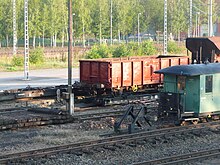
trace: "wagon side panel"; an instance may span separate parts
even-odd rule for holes
[[[99,60],[95,61],[80,61],[80,82],[81,82],[94,85],[100,86],[101,84],[105,86],[105,87],[110,85],[111,87],[110,81],[109,83],[110,77],[109,79],[110,73],[109,75],[110,70],[109,67],[109,63],[104,61],[100,61]]]
[[[132,64],[132,83],[133,87],[135,85],[143,85],[142,75],[143,75],[142,61],[140,60],[138,61],[133,61]]]
[[[155,72],[155,71],[160,69],[160,59],[156,58],[152,58],[151,61],[151,84],[159,84],[160,82],[160,75],[158,74],[153,73]]]
[[[170,62],[170,66],[180,65],[180,61],[178,60],[181,58],[175,57],[173,58],[169,58]]]
[[[90,62],[88,61],[80,61],[80,82],[89,83],[90,81]]]
[[[112,62],[111,67],[111,72],[110,76],[111,76],[112,87],[115,88],[120,88],[122,85],[122,71],[121,62]]]
[[[130,61],[122,61],[121,64],[121,68],[122,76],[121,81],[122,79],[122,86],[127,87],[132,86],[132,62]]]
[[[99,74],[98,78],[99,76],[99,83],[104,85],[104,87],[109,88],[113,87],[112,86],[111,75],[111,66],[110,62],[100,62],[99,65],[99,71],[98,76]]]
[[[180,57],[180,65],[186,65],[190,64],[190,60],[189,57]]]
[[[151,76],[152,72],[151,67],[151,60],[149,57],[148,59],[144,59],[143,62],[143,84],[149,84],[151,81]]]

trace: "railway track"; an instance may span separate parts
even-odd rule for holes
[[[68,123],[81,122],[87,120],[98,120],[102,118],[113,117],[115,118],[121,116],[125,113],[126,109],[118,108],[120,109],[109,109],[109,107],[94,107],[95,111],[91,112],[92,110],[90,107],[88,111],[79,108],[73,116],[68,115],[65,111],[58,110],[60,109],[41,108],[21,107],[23,108],[18,108],[2,110],[0,112],[0,131],[14,129],[39,126]],[[148,99],[146,100],[142,100],[142,102],[141,103],[146,105],[146,106],[150,108],[155,107],[156,103],[154,103],[158,100],[152,99]],[[83,111],[85,112],[80,112]]]
[[[93,113],[81,115],[76,115],[72,116],[59,114],[59,111],[54,112],[54,114],[51,112],[47,112],[45,115],[45,112],[40,113],[36,113],[28,111],[25,109],[19,109],[21,110],[15,109],[17,110],[13,110],[5,112],[5,111],[0,113],[1,117],[0,124],[0,131],[9,130],[13,130],[17,129],[34,127],[38,126],[42,126],[60,124],[64,124],[78,122],[82,122],[86,120],[97,120],[102,118],[111,117],[115,117],[119,116],[123,114],[123,110],[98,113]],[[44,111],[46,110],[41,110]]]
[[[146,161],[138,163],[132,164],[135,165],[172,165],[183,164],[198,160],[200,160],[200,161],[205,159],[207,158],[211,159],[209,158],[215,157],[220,155],[220,148],[216,148],[218,149],[214,149],[208,150],[195,152],[186,154],[171,156],[172,157],[167,157],[159,159],[148,161]]]
[[[144,132],[139,133],[116,136],[103,139],[89,141],[78,143],[67,144],[59,146],[28,151],[16,153],[1,155],[0,156],[0,164],[17,163],[17,162],[26,160],[31,158],[31,159],[50,156],[55,154],[62,153],[70,153],[78,155],[80,155],[84,153],[94,153],[95,151],[99,151],[101,147],[101,149],[105,149],[113,151],[117,149],[118,148],[122,148],[127,145],[136,147],[138,145],[143,145],[148,142],[152,139],[156,140],[161,137],[168,136],[175,136],[179,134],[192,133],[214,127],[219,126],[220,122],[214,122],[210,123],[204,123],[196,125],[185,126],[179,127],[174,127],[170,128],[160,129]]]
[[[89,88],[85,89],[76,83],[75,87],[73,84],[72,89],[74,91],[72,91],[75,95],[75,100],[79,102],[83,101],[86,102],[93,102],[100,105],[105,106],[117,105],[122,104],[127,104],[132,100],[137,100],[149,98],[153,96],[155,97],[158,95],[157,90],[154,90],[142,91],[134,93],[130,92],[126,92],[123,96],[113,97],[109,95],[99,97],[94,95],[90,93]],[[48,97],[53,98],[61,99],[63,93],[67,92],[67,85],[58,85],[60,86],[42,87],[31,87],[29,86],[25,88],[17,89],[6,90],[0,91],[0,102],[15,100],[23,99],[44,98]]]
[[[101,118],[111,117],[115,117],[122,116],[125,111],[126,110],[113,110],[109,111],[96,113],[86,114],[76,115],[73,117],[74,119],[79,121],[92,120],[97,120]]]
[[[53,97],[57,95],[57,93],[56,93],[58,89],[62,92],[66,91],[67,87],[62,85],[61,86],[57,86],[51,87],[40,88],[36,87],[36,88],[29,87],[22,89],[16,89],[0,91],[0,102],[5,101],[21,99],[33,98],[48,97]]]
[[[58,110],[53,110],[44,108],[42,109],[36,109],[16,108],[14,109],[7,109],[7,111],[0,111],[0,131],[9,130],[13,130],[17,129],[34,127],[38,126],[42,126],[58,124],[62,124],[78,122],[82,122],[86,120],[97,120],[103,118],[112,117],[116,117],[122,115],[124,112],[124,110],[111,110],[103,112],[94,112],[90,113],[82,114],[79,113],[73,116],[68,115],[66,114],[62,114],[62,112]]]

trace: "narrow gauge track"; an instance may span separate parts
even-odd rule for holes
[[[122,116],[125,111],[126,110],[113,110],[109,111],[96,113],[85,114],[77,115],[73,116],[74,119],[79,121],[92,120],[96,120],[102,118],[111,117],[115,117]]]
[[[216,148],[218,149],[213,149],[202,151],[195,152],[186,154],[179,155],[168,157],[163,158],[149,161],[146,161],[138,163],[134,163],[133,165],[176,165],[181,163],[183,164],[185,163],[194,161],[199,160],[203,160],[207,158],[209,158],[209,159],[213,157],[218,156],[220,155],[220,148]]]
[[[0,131],[8,130],[13,129],[27,128],[39,126],[53,125],[56,124],[64,124],[68,123],[81,122],[87,120],[97,120],[102,118],[113,117],[118,117],[123,115],[125,111],[126,110],[113,110],[104,112],[97,113],[93,113],[77,115],[72,116],[66,115],[40,114],[36,114],[36,116],[32,115],[31,116],[33,117],[29,118],[23,118],[17,119],[16,117],[13,119],[8,120],[6,119],[1,121],[0,124]],[[18,112],[20,113],[24,113],[28,110],[15,110],[17,111],[12,111],[8,113],[9,112],[4,112],[0,113],[0,115],[7,114],[14,115],[12,114]]]
[[[0,114],[11,112],[24,111],[28,110],[26,109],[30,107],[15,107],[13,108],[8,108],[0,109]]]
[[[0,123],[0,131],[10,130],[14,130],[22,128],[28,128],[32,127],[49,125],[62,124],[66,123],[73,122],[71,118],[69,116],[65,115],[58,115],[42,114],[44,115],[29,113],[25,110],[15,110],[17,111],[10,112],[6,114],[7,113],[0,113],[1,118]]]
[[[119,116],[123,114],[125,110],[111,110],[103,112],[96,113],[92,113],[80,114],[72,116],[64,114],[59,114],[60,111],[51,112],[50,109],[48,112],[46,109],[38,110],[31,112],[31,110],[23,109],[17,109],[13,110],[13,109],[9,110],[8,108],[8,111],[6,111],[0,112],[0,119],[1,117],[0,124],[0,131],[9,130],[14,129],[12,130],[23,128],[27,128],[39,126],[53,125],[56,124],[64,124],[68,123],[81,122],[85,120],[95,120],[108,117],[115,117]],[[37,111],[40,113],[35,113]]]
[[[15,89],[0,91],[0,102],[5,101],[21,99],[33,98],[48,97],[53,97],[57,95],[56,93],[58,89],[60,89],[62,93],[63,92],[67,91],[67,86],[65,85],[62,85],[58,86],[47,87],[43,88],[39,87],[32,88],[34,87],[29,87],[21,89]]]
[[[49,125],[58,124],[73,123],[77,121],[81,122],[87,120],[97,120],[103,118],[112,117],[116,117],[121,116],[125,113],[126,109],[112,110],[107,110],[100,112],[96,112],[90,113],[80,114],[80,110],[79,110],[78,114],[71,116],[60,110],[55,109],[41,108],[22,108],[20,109],[16,108],[14,109],[7,109],[7,111],[0,111],[0,131],[14,129],[30,127]],[[155,103],[157,101],[153,99],[149,100],[142,100],[141,104],[142,103],[148,106],[149,106]],[[102,107],[97,107],[95,108],[101,110],[104,108]],[[108,107],[104,107],[105,110]],[[152,108],[154,107],[150,107],[148,108]]]
[[[59,146],[28,151],[23,152],[4,155],[0,155],[0,164],[14,163],[27,159],[32,158],[30,159],[48,156],[60,153],[70,153],[78,155],[80,155],[84,153],[93,153],[100,150],[100,148],[114,151],[118,148],[123,148],[124,145],[135,146],[140,145],[144,145],[148,140],[155,139],[155,140],[159,137],[170,136],[174,136],[178,134],[192,133],[210,128],[215,127],[220,125],[220,121],[216,122],[206,123],[204,123],[196,125],[185,126],[179,127],[174,127],[170,128],[160,129],[144,132],[139,133],[116,136],[103,139],[89,141],[78,143],[67,144]]]
[[[21,89],[16,89],[0,91],[0,102],[8,101],[13,100],[25,99],[42,98],[54,98],[58,96],[59,100],[63,92],[67,92],[67,85],[59,85],[61,86],[43,87],[45,88],[39,87],[29,87]],[[141,98],[153,96],[156,96],[158,91],[153,90],[136,92],[134,93],[130,92],[124,93],[126,94],[120,97],[113,97],[109,95],[103,95],[101,98],[97,96],[97,97],[91,94],[92,93],[86,93],[89,92],[81,89],[83,88],[78,87],[73,85],[73,93],[75,93],[76,99],[76,100],[80,101],[82,100],[85,102],[89,100],[91,102],[96,102],[97,104],[106,105],[104,106],[110,105],[125,104],[129,103],[129,100],[136,99],[136,100]]]

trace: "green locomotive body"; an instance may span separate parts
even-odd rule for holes
[[[208,64],[196,64],[190,65],[174,66],[157,71],[155,73],[164,74],[164,88],[160,92],[160,103],[159,116],[172,116],[176,117],[180,121],[192,121],[196,122],[202,119],[215,118],[219,118],[220,110],[220,63],[210,63]]]

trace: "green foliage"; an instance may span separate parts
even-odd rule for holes
[[[92,47],[92,48],[87,54],[86,58],[91,59],[104,58],[113,57],[117,58],[118,57],[139,56],[154,55],[158,52],[157,51],[152,41],[145,41],[138,45],[138,43],[133,42],[126,44],[122,44],[117,46],[111,47],[106,45],[102,45],[98,46],[98,45]],[[111,55],[112,53],[112,57]]]
[[[182,48],[179,46],[178,45],[176,42],[170,42],[172,41],[168,42],[168,44],[167,51],[172,54],[178,54],[182,52]]]
[[[141,33],[147,31],[154,35],[155,35],[156,31],[163,33],[163,20],[164,0],[112,0],[112,7],[113,39],[119,38],[125,40],[128,35],[136,35],[138,30],[138,17],[139,19]],[[63,42],[68,40],[68,0],[30,0],[28,5],[29,15],[29,35],[30,39],[45,38],[51,39],[54,46],[56,46],[56,41],[59,40]],[[110,0],[74,0],[72,5],[73,9],[73,26],[74,40],[81,44],[83,36],[85,36],[85,40],[92,39],[96,39],[101,40],[110,38]],[[168,34],[172,33],[176,38],[180,38],[182,32],[187,32],[188,24],[189,0],[168,0]],[[1,3],[0,8],[0,41],[3,46],[11,46],[13,42],[13,10],[11,0],[0,0]],[[24,38],[24,0],[16,0],[16,10],[17,14],[16,18],[17,24],[17,32],[18,40]],[[200,13],[199,24],[207,23],[207,17],[203,14],[207,12],[207,0],[193,0],[193,4],[199,8],[199,10],[204,11],[204,13]],[[220,15],[219,4],[216,0],[213,4],[213,22],[216,22]],[[36,39],[32,46],[39,45],[43,45],[42,40],[39,44]],[[195,16],[192,21],[195,25]],[[136,52],[138,56],[142,53]]]
[[[24,63],[24,58],[21,56],[13,56],[12,61],[12,66],[22,66]]]
[[[10,67],[7,67],[6,70],[9,71],[16,71],[17,70],[16,67],[12,67],[14,66]]]
[[[30,56],[29,59],[30,63],[35,64],[42,64],[44,61],[44,53],[42,48],[38,48],[34,49],[34,50],[30,52]]]
[[[138,44],[139,43],[133,42],[131,42],[127,44],[127,49],[130,50],[131,54],[131,56],[142,56],[143,54],[142,55],[142,50]]]
[[[110,52],[110,47],[109,47],[106,45],[97,45],[93,46],[91,50],[86,54],[86,58],[90,59],[105,58],[111,57],[110,53],[111,51]]]
[[[142,51],[142,55],[155,55],[157,52],[156,48],[153,44],[153,42],[149,41],[144,41],[141,45]]]
[[[128,46],[124,44],[123,44],[121,45],[120,45],[114,49],[112,55],[113,53],[113,57],[124,57],[131,56],[131,54],[132,50],[128,49]]]

